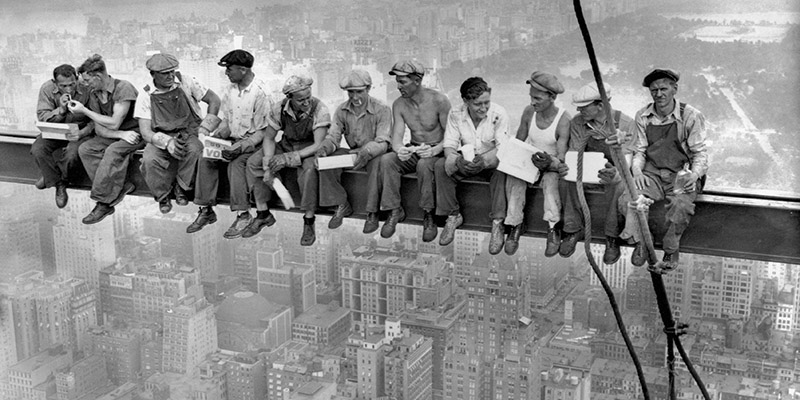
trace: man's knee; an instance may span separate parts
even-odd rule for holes
[[[400,168],[400,163],[396,153],[390,152],[382,155],[380,159],[380,166],[382,170],[387,171],[399,171],[401,167]]]
[[[246,165],[246,170],[254,176],[258,177],[263,176],[263,155],[259,152],[255,152],[257,153],[252,154],[247,158]]]
[[[44,139],[37,138],[32,145],[30,152],[33,157],[37,158],[41,158],[49,156],[50,152],[45,144]]]
[[[434,174],[436,163],[441,159],[436,157],[430,157],[428,158],[420,158],[417,163],[416,167],[416,171],[418,176],[433,176]]]

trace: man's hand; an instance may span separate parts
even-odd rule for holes
[[[555,167],[555,172],[557,172],[560,178],[563,178],[568,174],[569,168],[567,164],[559,161]]]
[[[444,149],[438,146],[431,146],[427,144],[423,144],[416,150],[416,154],[421,158],[428,158],[436,156]]]
[[[69,132],[65,134],[68,141],[79,141],[82,136],[82,130],[76,126],[72,125],[70,125]]]
[[[58,100],[59,104],[59,113],[62,114],[66,113],[68,110],[68,104],[72,97],[68,94],[62,94]]]
[[[273,174],[271,170],[267,169],[266,168],[263,178],[262,177],[263,182],[271,187],[273,183],[275,175]]]
[[[74,114],[82,114],[84,113],[86,109],[84,105],[80,102],[76,100],[70,100],[67,104],[67,109]]]
[[[124,141],[132,145],[136,145],[139,141],[140,140],[140,136],[137,132],[131,131],[120,131],[119,134],[119,139]]]
[[[268,163],[268,168],[272,173],[276,173],[286,167],[288,163],[287,156],[286,158],[287,153],[277,154],[272,156]]]
[[[541,171],[546,171],[550,166],[551,162],[551,156],[544,152],[536,152],[532,157],[532,161],[535,166]]]
[[[411,149],[407,147],[401,147],[401,148],[397,150],[397,155],[400,161],[406,161],[410,159],[414,153],[415,152]]]
[[[460,159],[463,166],[463,157],[459,154],[454,154],[445,158],[445,171],[448,176],[451,176],[459,170],[459,161]]]
[[[610,146],[620,147],[629,141],[628,140],[631,136],[630,132],[624,132],[619,129],[616,129],[615,133],[611,135],[605,139],[605,143]]]
[[[166,149],[171,156],[176,159],[181,160],[185,155],[185,148],[183,144],[174,138],[167,143]]]
[[[649,186],[648,182],[644,174],[640,171],[633,171],[633,178],[636,189],[640,191],[644,190],[645,187]]]
[[[691,192],[695,190],[696,188],[696,183],[699,179],[699,175],[698,174],[694,172],[689,172],[691,173],[687,176],[687,180],[686,183],[683,188],[685,192]]]
[[[600,178],[600,183],[606,185],[612,183],[617,173],[616,168],[609,163],[605,163],[605,168],[601,169],[598,173],[598,177]]]
[[[465,167],[466,171],[471,175],[476,175],[485,169],[486,165],[484,159],[480,155],[476,155],[472,162],[468,163]]]
[[[325,157],[328,155],[324,145],[320,145],[318,149],[317,149],[315,153],[315,157],[319,158],[320,157]]]
[[[369,152],[366,148],[362,147],[362,148],[350,150],[350,154],[357,154],[354,164],[353,169],[357,170],[366,168],[367,163],[371,160],[371,156]]]
[[[237,158],[241,155],[243,151],[242,151],[241,147],[237,146],[230,149],[225,149],[221,151],[221,154],[222,158],[229,162]]]

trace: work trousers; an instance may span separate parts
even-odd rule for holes
[[[393,210],[401,207],[401,179],[403,174],[416,171],[418,189],[420,194],[419,205],[425,211],[435,211],[435,174],[434,170],[436,162],[443,157],[439,156],[425,158],[421,158],[416,154],[412,154],[408,160],[402,162],[394,151],[383,155],[380,161],[380,166],[382,178],[382,186],[380,206],[381,210]]]
[[[127,171],[131,155],[136,151],[145,147],[145,142],[140,140],[137,144],[132,145],[123,140],[106,138],[98,136],[94,136],[80,145],[78,152],[85,169],[92,182],[90,199],[103,203],[110,203],[117,199],[121,192],[127,177]]]
[[[506,199],[505,184],[507,175],[495,169],[485,169],[477,174],[472,175],[468,174],[463,174],[460,170],[451,175],[447,175],[445,168],[445,158],[440,158],[435,165],[436,201],[436,215],[448,215],[460,210],[460,206],[457,198],[457,183],[467,178],[476,178],[480,180],[489,181],[489,186],[491,198],[491,207],[489,215],[491,219],[505,219],[507,204]]]
[[[77,141],[65,141],[61,140],[43,139],[40,134],[36,139],[31,147],[31,153],[43,177],[45,186],[47,188],[56,186],[59,182],[71,182],[76,181],[79,177],[79,172],[82,168],[78,151],[80,145],[90,138],[90,136],[85,136]],[[60,150],[60,155],[55,153]]]
[[[620,232],[620,216],[618,213],[618,202],[620,198],[625,190],[624,183],[617,174],[614,180],[608,184],[588,184],[584,183],[584,189],[589,190],[596,189],[603,190],[604,194],[604,205],[605,209],[604,234],[610,237],[618,237]],[[571,181],[561,180],[559,189],[563,210],[563,231],[567,233],[575,233],[583,230],[585,222],[577,190],[577,184]]]
[[[161,201],[169,197],[172,190],[173,184],[177,184],[186,191],[193,190],[198,161],[202,154],[203,146],[196,135],[189,135],[184,146],[185,155],[180,160],[171,156],[167,150],[158,149],[154,144],[149,144],[145,147],[141,167],[142,174],[156,201]]]
[[[197,164],[197,172],[194,203],[200,206],[212,206],[216,205],[218,189],[220,169],[227,168],[228,179],[229,185],[230,207],[232,211],[245,211],[250,209],[250,203],[247,180],[247,162],[249,157],[253,155],[253,152],[244,152],[236,158],[228,162],[221,160],[203,158],[199,158]]]
[[[319,170],[319,192],[320,196],[319,201],[321,207],[337,206],[343,204],[347,201],[347,194],[341,183],[341,177],[343,169]],[[363,192],[359,193],[366,196],[366,205],[365,210],[370,213],[374,213],[379,211],[379,205],[381,186],[380,161],[380,157],[375,157],[366,164],[365,169],[368,175],[367,180],[366,193]],[[350,153],[349,149],[340,148],[328,156],[346,155]]]
[[[644,176],[648,183],[640,193],[644,196],[655,201],[667,200],[665,217],[667,230],[662,240],[662,249],[667,253],[673,253],[678,250],[681,237],[688,225],[695,210],[694,202],[701,187],[700,181],[696,182],[699,189],[688,193],[673,194],[673,178],[663,179],[655,174],[645,170]],[[627,206],[632,199],[625,190],[619,201],[618,208],[621,215],[625,215],[625,226],[620,238],[629,239],[637,243],[642,240],[642,233],[639,228],[635,209]]]
[[[506,181],[506,193],[508,206],[507,216],[505,224],[514,226],[518,225],[524,221],[524,211],[526,202],[527,182],[513,176],[508,175]],[[552,225],[554,225],[560,221],[561,205],[559,194],[559,176],[557,172],[543,172],[540,179],[540,183],[544,196],[544,207],[543,219]]]
[[[301,194],[300,209],[304,211],[316,211],[319,205],[319,174],[314,162],[315,158],[313,156],[302,159],[300,167],[285,167],[275,175],[286,185],[287,172],[294,169],[296,173],[296,181]],[[247,164],[248,184],[252,187],[253,193],[257,204],[265,204],[271,199],[272,191],[268,185],[263,182],[264,171],[263,162],[263,149],[260,149],[249,158]],[[281,154],[285,152],[281,145],[276,145],[274,155]]]

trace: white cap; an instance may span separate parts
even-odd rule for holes
[[[597,86],[596,82],[592,82],[580,88],[577,92],[573,94],[573,99],[572,104],[578,107],[584,107],[596,101],[601,100],[601,96]],[[607,96],[610,101],[611,98],[611,88],[609,84],[604,84]]]

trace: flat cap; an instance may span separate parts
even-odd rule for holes
[[[407,76],[413,74],[424,76],[425,70],[422,64],[415,60],[401,60],[394,64],[394,65],[389,73],[390,75],[403,76]]]
[[[572,104],[578,107],[584,107],[589,105],[596,101],[601,101],[601,96],[595,81],[590,83],[585,85],[578,90],[573,96]],[[607,84],[603,84],[609,101],[611,98],[611,86]]]
[[[659,79],[666,78],[670,79],[676,82],[678,82],[680,75],[678,72],[670,69],[657,69],[659,68],[653,70],[644,77],[642,85],[645,87],[649,87],[651,83]]]
[[[162,73],[172,71],[178,69],[179,63],[176,57],[170,54],[162,53],[156,53],[151,56],[146,62],[146,66],[150,71]]]
[[[360,69],[352,69],[345,77],[340,80],[339,85],[341,89],[345,90],[356,89],[356,90],[365,88],[372,85],[371,77],[368,72]]]
[[[525,82],[534,87],[534,88],[556,94],[560,94],[564,92],[564,88],[555,75],[539,71],[534,71],[531,75],[530,79]]]
[[[282,92],[286,95],[300,91],[307,88],[310,88],[313,83],[313,79],[309,77],[305,76],[297,75],[291,75],[286,81],[283,87]]]
[[[254,62],[254,58],[252,54],[244,50],[238,49],[230,52],[223,56],[218,63],[218,65],[224,67],[236,65],[237,66],[242,66],[248,68],[252,68]]]

